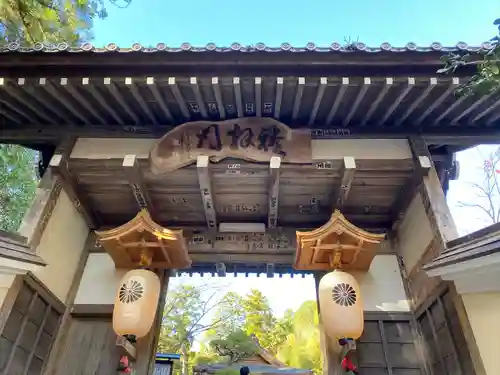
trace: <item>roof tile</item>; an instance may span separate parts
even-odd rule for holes
[[[243,52],[247,53],[256,52],[344,52],[346,53],[358,51],[362,51],[367,53],[390,52],[431,52],[435,51],[450,52],[457,52],[462,51],[475,52],[492,49],[495,45],[490,42],[485,42],[478,46],[470,46],[464,42],[459,42],[454,46],[444,46],[438,42],[434,42],[429,46],[418,46],[411,41],[402,47],[393,46],[387,42],[382,43],[379,47],[371,47],[361,42],[346,44],[342,44],[334,42],[327,46],[319,46],[312,42],[308,43],[304,46],[293,46],[289,43],[283,43],[279,46],[268,46],[263,43],[258,43],[250,45],[243,45],[237,42],[233,43],[229,46],[218,46],[213,43],[209,43],[204,46],[198,47],[188,43],[183,43],[179,46],[170,47],[163,43],[159,43],[152,47],[136,43],[129,47],[122,48],[115,43],[110,43],[104,47],[96,47],[90,43],[84,43],[77,47],[72,47],[66,43],[52,44],[37,43],[27,46],[14,42],[0,47],[0,53],[6,53],[19,52],[23,53],[36,52],[71,52],[75,53],[88,52],[95,52],[99,53],[110,52],[143,52],[147,53],[162,52]]]

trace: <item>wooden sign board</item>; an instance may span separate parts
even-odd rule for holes
[[[150,159],[151,169],[154,174],[165,174],[196,162],[198,156],[203,155],[209,156],[211,162],[218,162],[225,158],[231,157],[258,162],[268,162],[272,156],[280,156],[283,163],[297,163],[304,164],[312,162],[311,139],[310,130],[293,130],[284,124],[270,118],[253,118],[233,119],[219,122],[202,121],[187,123],[179,126],[169,132],[159,140],[150,153]]]

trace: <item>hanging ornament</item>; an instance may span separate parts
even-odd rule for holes
[[[133,335],[139,338],[146,336],[152,327],[156,314],[160,291],[160,279],[154,272],[143,269],[128,271],[121,280],[116,296],[113,313],[113,329],[119,335]]]
[[[344,338],[355,340],[361,336],[364,328],[364,321],[363,306],[361,298],[359,285],[353,276],[345,272],[336,270],[323,276],[320,281],[318,290],[321,316],[321,320],[326,333],[331,339],[336,340]]]

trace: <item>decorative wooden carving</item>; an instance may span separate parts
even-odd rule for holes
[[[294,268],[300,270],[330,270],[334,269],[353,270],[368,270],[381,242],[384,238],[386,234],[378,234],[370,233],[359,228],[352,224],[343,216],[339,210],[335,210],[330,219],[326,224],[316,230],[305,232],[296,231],[297,243],[297,248]]]
[[[292,130],[287,126],[271,118],[250,117],[216,122],[203,121],[187,123],[177,127],[160,139],[150,153],[150,160],[152,172],[156,174],[164,174],[194,163],[199,155],[207,155],[213,163],[228,157],[233,157],[251,161],[268,162],[272,156],[279,156],[284,163],[312,163],[311,138],[310,131]]]
[[[95,232],[102,246],[114,261],[116,268],[127,268],[131,269],[146,266],[153,268],[164,269],[177,269],[190,268],[191,262],[182,230],[170,230],[159,225],[154,222],[145,208],[138,213],[134,219],[119,227],[105,231],[97,231]]]

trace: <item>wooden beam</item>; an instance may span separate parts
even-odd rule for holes
[[[421,171],[427,171],[422,168],[421,161],[429,162],[430,166],[426,174],[422,174],[420,178],[419,192],[422,199],[427,217],[431,225],[434,237],[438,240],[441,250],[446,248],[448,242],[458,237],[458,232],[454,222],[449,208],[446,202],[446,198],[437,173],[435,168],[432,163],[432,159],[425,140],[421,137],[410,137],[409,142],[416,167]]]
[[[377,97],[371,104],[368,110],[360,123],[360,126],[364,126],[370,119],[373,114],[377,109],[379,105],[385,97],[388,92],[393,85],[394,81],[394,79],[390,77],[386,77],[385,80],[385,84],[380,91]]]
[[[390,216],[392,223],[392,230],[396,231],[402,221],[407,210],[410,204],[418,191],[417,189],[420,179],[416,173],[406,184],[401,190],[398,195],[392,207],[391,211]]]
[[[135,198],[138,204],[139,208],[146,208],[154,219],[155,213],[151,199],[145,186],[139,164],[136,155],[126,155],[123,160],[122,164],[127,180],[128,180]]]
[[[255,77],[254,80],[255,101],[255,113],[256,117],[261,117],[262,115],[262,77]]]
[[[295,94],[292,111],[292,120],[294,121],[296,120],[299,113],[300,108],[303,94],[305,85],[305,77],[298,77],[298,81]]]
[[[118,88],[115,84],[110,77],[104,77],[103,80],[104,87],[106,88],[111,95],[119,104],[125,111],[130,118],[134,121],[134,124],[140,124],[140,120],[136,113],[131,107]],[[113,106],[111,103],[110,107],[112,108]],[[99,90],[94,90],[97,91]]]
[[[358,108],[367,92],[371,84],[371,80],[369,77],[365,77],[364,82],[361,88],[358,93],[354,102],[352,105],[348,114],[344,119],[343,123],[343,127],[347,127],[352,119],[356,113]]]
[[[330,110],[327,116],[326,123],[327,125],[331,123],[334,118],[337,111],[339,107],[343,97],[350,83],[349,77],[342,77],[342,80],[333,105]]]
[[[335,206],[334,209],[342,209],[342,208],[346,201],[352,184],[356,167],[355,159],[352,157],[343,157],[343,166],[340,181],[338,186],[336,190],[336,196],[334,201]]]
[[[198,106],[202,118],[206,119],[208,118],[208,114],[199,85],[197,79],[197,77],[190,77],[190,84]]]
[[[151,92],[155,100],[156,101],[163,112],[163,113],[170,123],[174,123],[174,119],[171,113],[167,103],[166,101],[160,92],[156,83],[155,82],[155,78],[153,77],[146,77],[146,84],[147,86]]]
[[[278,119],[280,118],[280,114],[283,95],[284,85],[284,78],[282,77],[277,77],[276,82],[276,89],[274,114],[274,118]]]
[[[244,117],[243,105],[242,92],[241,88],[240,77],[233,77],[233,89],[236,103],[237,115],[240,118]]]
[[[125,85],[130,91],[132,95],[139,105],[142,110],[147,116],[151,121],[152,124],[157,125],[159,124],[153,112],[134,82],[132,77],[125,77]]]
[[[50,170],[60,181],[62,187],[74,205],[78,212],[80,212],[84,217],[89,228],[94,229],[98,228],[98,222],[91,209],[86,197],[72,177],[68,169],[68,157],[69,156],[57,153],[53,155],[53,156],[49,164]]]
[[[314,123],[318,112],[326,89],[328,84],[328,78],[326,77],[320,77],[320,81],[317,92],[316,93],[316,97],[311,110],[308,123],[309,126],[313,125]]]
[[[169,77],[168,80],[168,84],[183,115],[186,119],[189,119],[190,115],[190,113],[183,95],[182,94],[176,82],[176,78],[174,77]]]
[[[205,215],[207,223],[208,228],[215,230],[217,226],[217,222],[216,213],[214,205],[214,201],[212,191],[212,187],[209,169],[209,157],[205,155],[200,155],[197,159],[197,172],[201,195],[204,207]]]
[[[247,264],[266,264],[270,262],[277,264],[287,264],[292,265],[295,257],[293,254],[254,254],[250,253],[246,254],[227,254],[229,253],[221,254],[216,253],[214,254],[190,254],[190,257],[193,263],[216,263]]]
[[[497,144],[500,136],[500,131],[494,127],[462,127],[436,126],[423,131],[416,127],[400,128],[376,127],[365,126],[351,129],[332,129],[328,131],[320,129],[309,129],[314,139],[407,139],[410,135],[423,136],[429,145],[454,145],[466,148],[481,144]],[[68,136],[88,138],[113,138],[158,139],[174,128],[170,125],[161,125],[155,126],[141,125],[133,126],[133,131],[130,131],[130,126],[124,126],[122,120],[106,124],[94,124],[90,127],[76,127],[67,122],[54,125],[47,123],[26,126],[21,129],[13,127],[3,128],[0,134],[0,138],[3,143],[19,143],[23,144],[61,141]]]
[[[272,156],[270,161],[269,170],[270,178],[269,182],[268,205],[268,228],[276,228],[278,219],[279,191],[279,177],[281,162],[281,157]]]
[[[226,113],[223,100],[220,86],[218,77],[212,77],[212,87],[216,101],[220,119],[222,120],[226,118]]]

